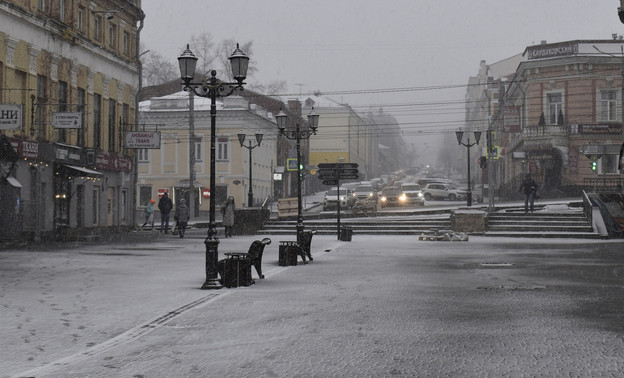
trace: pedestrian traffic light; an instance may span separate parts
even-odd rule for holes
[[[598,162],[594,161],[592,163],[592,171],[596,171],[597,167],[597,163]]]
[[[478,161],[479,163],[480,168],[484,169],[485,168],[487,167],[487,157],[485,156],[481,156]]]

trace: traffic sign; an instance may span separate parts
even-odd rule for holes
[[[324,180],[321,182],[325,185],[331,186],[336,185],[338,184],[338,180]]]
[[[298,169],[297,159],[295,158],[288,158],[287,161],[287,170],[290,171],[297,171]]]
[[[338,170],[341,175],[343,175],[348,174],[346,175],[354,174],[358,174],[359,172],[357,168],[339,168]]]
[[[349,175],[340,175],[340,179],[358,179],[359,176],[356,174],[353,174]]]

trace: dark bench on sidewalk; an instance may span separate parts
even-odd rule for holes
[[[263,239],[254,241],[251,245],[247,253],[241,252],[234,252],[224,253],[226,258],[218,261],[217,268],[220,277],[220,281],[222,285],[229,288],[243,286],[249,286],[256,282],[252,279],[251,266],[254,266],[260,279],[264,278],[261,265],[263,253],[265,246],[271,243],[271,239],[265,238]]]
[[[297,235],[297,241],[280,241],[278,264],[281,266],[292,266],[297,265],[298,260],[298,256],[300,256],[304,264],[308,264],[308,260],[313,262],[313,258],[311,255],[311,244],[312,238],[316,231],[304,231]]]

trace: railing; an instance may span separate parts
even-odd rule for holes
[[[547,126],[529,126],[524,129],[522,133],[523,138],[541,137],[562,136],[567,136],[570,134],[570,130],[569,125],[549,125]]]
[[[589,198],[589,197],[585,191],[583,191],[583,211],[590,224],[594,225],[593,224],[593,205]]]
[[[606,176],[588,177],[584,178],[583,185],[585,190],[597,192],[602,193],[622,193],[623,182],[622,178],[613,176],[608,176],[604,175]]]

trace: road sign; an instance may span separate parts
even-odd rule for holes
[[[324,180],[337,180],[338,178],[339,177],[335,174],[326,174],[322,175],[319,175],[319,179]]]
[[[339,168],[338,170],[341,175],[347,175],[358,174],[359,172],[357,168]]]
[[[297,171],[298,169],[298,163],[296,158],[288,158],[287,161],[287,170],[290,171]]]
[[[338,180],[324,180],[321,182],[325,185],[332,186],[332,185],[336,185],[338,184]]]
[[[346,180],[351,179],[358,179],[359,176],[356,174],[354,175],[340,175],[340,179]]]

